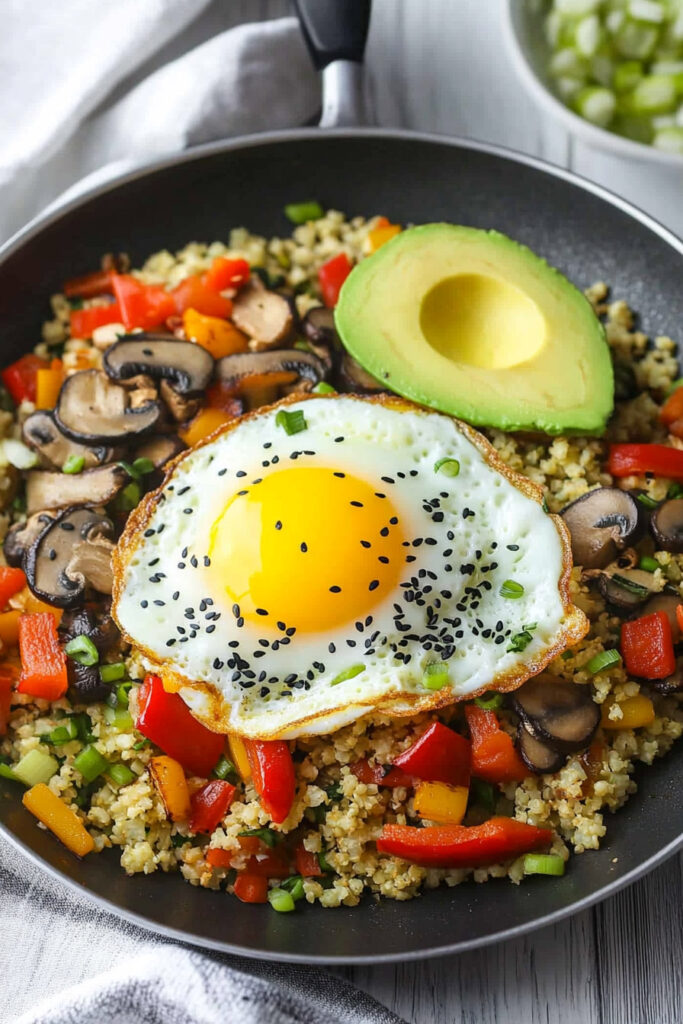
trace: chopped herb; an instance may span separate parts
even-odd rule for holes
[[[67,643],[64,649],[66,654],[73,660],[84,666],[92,666],[98,663],[99,659],[99,653],[93,641],[86,634],[81,634]]]
[[[115,730],[121,732],[126,732],[133,728],[133,720],[129,711],[125,708],[114,707],[106,705],[103,712],[105,722]]]
[[[8,765],[0,762],[0,777],[11,781],[18,782],[22,781]]]
[[[563,660],[567,660],[571,659],[574,655],[573,651],[569,650],[565,650],[562,654],[561,656]]]
[[[328,800],[332,803],[339,801],[343,796],[343,789],[341,781],[337,781],[325,789]]]
[[[434,691],[442,689],[449,681],[449,672],[448,665],[442,661],[438,661],[427,664],[423,672],[422,683],[424,688]]]
[[[192,842],[192,837],[183,835],[178,832],[170,837],[172,847],[177,848]]]
[[[275,418],[276,425],[283,427],[287,435],[291,436],[307,429],[307,425],[304,414],[302,410],[295,410],[291,412],[282,408],[277,414]]]
[[[553,854],[527,854],[524,858],[523,866],[525,875],[536,874],[556,876],[562,876],[565,872],[565,862],[561,856]]]
[[[671,382],[666,393],[668,398],[674,391],[683,386],[683,378],[679,378]]]
[[[141,750],[146,746],[150,744],[150,741],[146,738],[144,738],[134,744],[133,747],[134,750]]]
[[[474,702],[477,707],[486,710],[494,710],[500,708],[503,704],[503,695],[496,692],[491,692],[481,697],[475,698]]]
[[[331,686],[337,685],[342,682],[346,681],[355,677],[365,670],[365,664],[356,664],[341,672],[332,679],[329,684]]]
[[[646,508],[650,510],[656,509],[659,505],[659,502],[648,495],[649,494],[642,493],[636,496],[638,502]]]
[[[321,381],[311,390],[316,394],[336,394],[336,389],[326,382]]]
[[[303,202],[287,204],[284,209],[285,216],[295,225],[303,225],[310,221],[314,221],[320,219],[324,214],[322,207],[317,201],[312,200]]]
[[[139,484],[134,480],[131,481],[114,499],[111,504],[111,507],[114,512],[125,513],[129,512],[138,505],[141,497],[141,492]],[[126,464],[118,463],[124,466],[124,468],[128,468]]]
[[[79,738],[79,732],[77,722],[73,719],[68,719],[65,725],[61,725],[56,727],[46,734],[41,735],[40,740],[43,743],[59,746],[71,741]]]
[[[683,497],[683,486],[679,483],[673,483],[669,488],[667,492],[667,499],[674,499],[678,498]]]
[[[595,675],[607,668],[613,665],[617,664],[621,661],[621,657],[618,651],[614,649],[610,649],[601,652],[590,659],[585,666],[586,669],[590,674]]]
[[[68,715],[67,718],[75,723],[77,731],[77,735],[78,739],[85,744],[90,743],[94,740],[93,727],[92,722],[88,714],[83,712]]]
[[[296,340],[293,344],[293,348],[302,351],[311,352],[312,350],[308,342],[304,339],[301,338]]]
[[[216,764],[212,773],[215,778],[226,780],[228,776],[236,774],[235,764],[226,757],[222,755]]]
[[[62,467],[62,472],[66,474],[78,474],[83,471],[85,464],[85,457],[72,454],[73,455],[68,456]]]
[[[107,770],[107,775],[110,780],[115,786],[120,787],[127,785],[134,781],[137,777],[126,764],[117,763],[109,766]]]
[[[335,869],[332,867],[327,859],[325,850],[321,850],[317,855],[320,868],[323,872],[329,873],[330,872],[334,872]]]
[[[92,745],[88,745],[80,752],[74,760],[73,765],[88,782],[92,782],[100,775],[108,769],[110,765],[106,758]]]
[[[269,903],[274,910],[281,913],[291,912],[295,910],[295,901],[293,895],[282,888],[275,888],[269,890],[267,895]]]
[[[102,682],[109,683],[122,679],[126,673],[126,668],[123,662],[103,664],[100,668],[100,677]]]
[[[526,626],[518,633],[511,636],[509,644],[505,651],[518,653],[523,652],[533,639],[532,632],[536,628],[536,624],[531,624]]]
[[[508,599],[520,599],[525,593],[523,585],[513,580],[508,579],[504,581],[500,588],[499,595]]]
[[[549,507],[545,496],[543,496],[541,506],[544,512],[547,514],[549,513]]]
[[[280,887],[291,894],[293,899],[297,901],[304,897],[304,890],[303,886],[304,880],[301,875],[294,875],[287,878],[282,881]]]
[[[642,556],[639,561],[638,568],[644,571],[653,573],[660,567],[659,563],[656,559],[649,556]]]
[[[131,467],[134,472],[136,478],[146,475],[154,471],[156,467],[154,463],[151,459],[145,457],[141,457],[134,460]]]
[[[276,844],[281,842],[283,837],[280,833],[266,827],[243,830],[237,834],[242,837],[249,837],[254,836],[260,839],[266,845],[272,849]]]
[[[458,477],[460,470],[460,464],[458,460],[448,457],[443,457],[435,462],[433,468],[435,473],[441,473],[446,476],[451,477]]]

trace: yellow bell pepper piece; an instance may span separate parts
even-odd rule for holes
[[[94,841],[75,812],[65,804],[43,782],[35,785],[24,793],[22,800],[25,807],[49,829],[54,833],[67,848],[77,855],[82,857],[94,849]]]
[[[366,250],[368,254],[373,254],[383,245],[402,231],[400,225],[388,224],[376,227],[368,233]]]
[[[252,773],[245,745],[243,741],[239,735],[234,733],[228,733],[228,745],[232,760],[242,781],[247,782],[251,777]]]
[[[18,646],[18,622],[22,612],[17,610],[11,610],[0,614],[0,640],[5,648],[12,648]]]
[[[25,595],[24,607],[24,611],[31,614],[47,612],[53,615],[56,625],[59,626],[63,613],[63,609],[48,604],[35,597],[32,592],[27,589],[20,594]]]
[[[53,359],[50,368],[38,369],[36,377],[36,409],[51,409],[55,407],[63,379],[63,370],[62,361],[58,359]]]
[[[623,713],[622,717],[617,719],[609,719],[609,711],[614,702],[609,700],[602,705],[601,725],[604,729],[616,731],[645,727],[651,724],[655,717],[655,710],[651,699],[641,693],[618,704]]]
[[[469,794],[468,786],[454,786],[441,782],[433,782],[423,781],[417,785],[414,798],[414,807],[420,817],[429,819],[440,823],[457,825],[461,823],[465,815]]]
[[[202,314],[194,309],[190,308],[183,313],[183,324],[186,337],[204,347],[216,359],[239,352],[244,352],[248,350],[248,339],[240,330],[227,320]]]
[[[166,755],[151,757],[149,764],[150,774],[164,804],[168,817],[173,821],[185,821],[189,819],[191,810],[189,789],[183,768],[178,761]]]
[[[185,428],[178,431],[182,439],[189,447],[191,447],[208,437],[225,424],[232,421],[235,417],[218,408],[204,408]]]

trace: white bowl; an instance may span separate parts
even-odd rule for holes
[[[544,9],[537,0],[507,0],[505,7],[505,35],[514,67],[529,93],[548,114],[557,119],[574,135],[589,145],[611,154],[646,163],[663,165],[678,168],[683,172],[683,155],[665,152],[648,145],[637,142],[596,126],[574,113],[555,93],[553,82],[547,71],[547,67],[550,51],[543,34]]]

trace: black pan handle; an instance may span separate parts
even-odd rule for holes
[[[323,128],[360,125],[368,122],[362,67],[370,20],[371,0],[294,0],[304,37],[316,69],[322,72],[322,114],[320,124]]]

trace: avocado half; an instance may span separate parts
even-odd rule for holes
[[[389,389],[426,406],[454,415],[472,424],[511,430],[538,430],[551,434],[568,432],[601,433],[613,408],[614,392],[612,362],[602,326],[584,295],[560,273],[523,245],[498,232],[437,222],[405,230],[355,267],[343,285],[335,313],[336,326],[345,347],[366,370]]]

